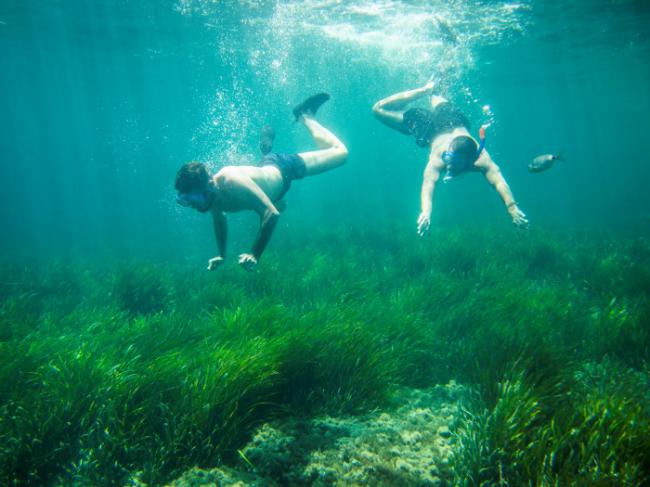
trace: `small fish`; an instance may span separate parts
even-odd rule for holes
[[[543,154],[545,155],[540,155],[534,158],[532,162],[528,164],[528,170],[531,172],[541,172],[547,170],[552,167],[555,161],[560,159],[560,155],[550,154]]]

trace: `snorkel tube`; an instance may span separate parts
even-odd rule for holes
[[[479,132],[479,141],[480,139],[479,147],[477,151],[476,160],[479,158],[485,146],[486,136],[485,132],[486,126],[484,125],[480,127]]]

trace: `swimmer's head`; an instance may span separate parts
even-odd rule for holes
[[[459,174],[464,171],[470,169],[479,156],[479,148],[476,143],[471,137],[462,135],[454,138],[451,142],[447,150],[443,152],[441,157],[447,168],[448,175],[452,177]]]
[[[210,178],[209,173],[205,164],[200,162],[189,162],[180,168],[177,173],[175,183],[175,188],[178,192],[185,193],[207,189]]]
[[[214,196],[209,187],[210,176],[204,163],[197,162],[191,162],[182,166],[177,172],[175,184],[175,188],[178,192],[176,200],[179,205],[191,207],[201,212],[205,212],[209,210],[213,200]]]

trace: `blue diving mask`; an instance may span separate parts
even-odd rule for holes
[[[456,158],[456,154],[452,151],[448,150],[445,150],[442,154],[441,156],[442,160],[446,167],[447,166],[453,166],[454,164],[454,159]]]
[[[451,180],[455,176],[459,174],[466,168],[467,164],[465,160],[455,152],[450,150],[447,150],[442,153],[441,158],[446,168],[446,173],[443,179],[444,182]]]
[[[485,128],[483,125],[479,131],[479,138],[480,142],[474,160],[470,161],[466,159],[451,150],[446,150],[441,154],[441,158],[446,168],[446,174],[443,179],[444,182],[448,181],[465,170],[475,162],[480,156],[485,146]]]
[[[194,208],[201,212],[204,212],[208,210],[212,204],[213,194],[207,190],[197,191],[182,193],[184,192],[179,192],[176,198],[176,202],[181,206]]]

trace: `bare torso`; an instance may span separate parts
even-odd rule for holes
[[[274,165],[259,166],[227,166],[218,171],[212,178],[212,182],[217,187],[214,209],[219,211],[234,212],[256,209],[257,200],[253,199],[249,189],[245,184],[238,184],[241,180],[254,183],[272,202],[276,202],[278,198],[283,193],[284,183],[280,170]]]

